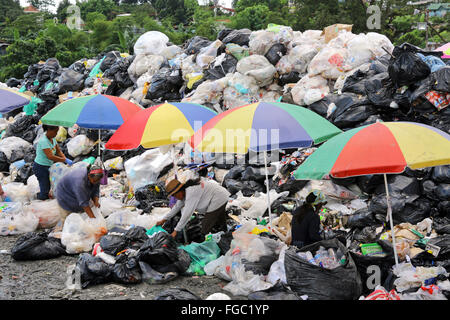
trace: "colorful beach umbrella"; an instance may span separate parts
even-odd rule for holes
[[[132,116],[120,127],[116,131],[106,144],[104,148],[112,150],[128,150],[136,148],[141,145],[145,148],[152,148],[161,146],[174,144],[186,141],[193,135],[196,129],[200,128],[217,114],[217,113],[206,107],[195,103],[183,103],[173,102],[150,107],[140,111]]]
[[[443,56],[440,57],[443,58],[450,59],[450,42],[436,49],[435,51],[441,51],[443,52]]]
[[[327,120],[309,109],[295,105],[284,103],[277,103],[259,102],[228,110],[218,115],[205,124],[201,129],[194,134],[190,140],[191,147],[199,151],[206,152],[229,153],[246,154],[249,150],[258,152],[283,149],[309,147],[313,145],[321,143],[338,134],[343,132]]]
[[[450,135],[436,128],[419,123],[407,122],[378,122],[373,124],[352,129],[330,139],[321,146],[301,164],[293,174],[296,179],[305,180],[320,180],[328,177],[343,178],[362,175],[383,174],[384,178],[387,200],[387,214],[390,222],[393,242],[395,260],[398,265],[390,199],[386,174],[400,174],[408,167],[414,169],[450,164]]]
[[[58,105],[41,118],[42,123],[52,125],[70,127],[76,124],[81,127],[92,129],[107,129],[114,130],[118,128],[129,118],[134,114],[143,108],[125,99],[119,97],[107,95],[98,94],[74,98],[66,101]]]
[[[30,103],[32,97],[18,91],[19,90],[14,90],[10,88],[0,88],[0,113],[7,113]]]

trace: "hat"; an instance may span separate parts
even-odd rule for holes
[[[314,194],[315,198],[315,199],[311,204],[311,205],[316,206],[318,204],[323,204],[327,203],[326,199],[324,195],[321,191],[317,190],[313,190],[309,193],[312,194]]]
[[[166,184],[166,192],[168,193],[168,197],[169,197],[178,192],[184,185],[183,183],[176,179],[173,179]]]

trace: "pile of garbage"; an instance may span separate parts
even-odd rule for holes
[[[101,283],[165,283],[179,276],[213,275],[229,282],[223,289],[233,295],[242,295],[252,299],[448,299],[449,286],[450,212],[450,165],[390,175],[388,179],[399,265],[395,266],[391,233],[386,219],[387,205],[383,177],[375,175],[316,181],[295,180],[291,173],[317,149],[281,150],[279,161],[270,163],[268,169],[271,217],[268,209],[265,163],[244,161],[245,157],[228,154],[204,154],[194,151],[185,142],[175,146],[175,160],[162,148],[117,151],[105,150],[103,146],[113,134],[113,130],[93,131],[76,126],[66,129],[61,127],[56,138],[64,154],[75,163],[72,167],[57,162],[50,169],[52,191],[65,172],[96,161],[99,147],[108,175],[108,183],[101,186],[100,208],[88,223],[86,214],[71,213],[65,222],[61,239],[54,238],[50,232],[59,219],[56,200],[36,200],[39,185],[31,169],[37,142],[43,133],[40,118],[59,103],[76,97],[94,94],[119,96],[145,107],[172,101],[194,102],[204,105],[219,113],[243,105],[260,101],[291,103],[307,107],[344,130],[380,121],[410,121],[424,123],[450,133],[450,60],[441,60],[438,53],[420,49],[407,43],[395,47],[387,37],[377,33],[353,34],[349,25],[335,25],[324,30],[294,31],[289,27],[270,24],[264,31],[222,29],[215,41],[196,36],[181,46],[172,45],[164,34],[153,30],[144,34],[135,43],[133,55],[112,51],[78,61],[64,69],[55,58],[31,65],[22,79],[9,79],[5,84],[40,99],[23,113],[21,109],[4,114],[0,121],[0,166],[5,197],[0,204],[0,236],[21,234],[10,254],[17,260],[38,260],[55,258],[65,254],[80,255],[77,263],[68,269],[68,288],[83,288]],[[205,238],[200,235],[202,215],[196,213],[182,232],[173,239],[170,235],[181,216],[175,216],[161,227],[155,225],[174,204],[174,198],[167,199],[166,180],[187,171],[218,183],[229,191],[227,231],[211,233]],[[322,241],[300,248],[291,245],[291,223],[293,211],[312,190],[320,190],[328,200],[320,213]],[[158,299],[196,297],[188,292],[169,292]],[[374,284],[370,276],[375,265],[379,269],[381,282]]]

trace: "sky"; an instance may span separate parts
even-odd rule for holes
[[[219,4],[224,6],[228,8],[232,8],[231,7],[232,0],[220,0],[219,3]],[[55,5],[54,7],[50,7],[50,11],[54,13],[56,13],[56,9],[58,5],[62,0],[55,0]],[[25,7],[29,5],[28,1],[26,0],[20,0],[20,3],[22,7]],[[75,4],[76,2],[76,0],[69,0],[71,3]],[[201,3],[202,3],[206,0],[198,0],[200,4]]]

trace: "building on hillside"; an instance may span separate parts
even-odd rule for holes
[[[7,47],[11,44],[8,43],[0,42],[0,55],[5,55],[7,53],[6,51]]]
[[[432,17],[444,17],[450,10],[450,3],[432,3],[434,4],[430,4],[427,8],[429,12],[429,16]]]
[[[39,13],[40,11],[38,9],[31,5],[30,5],[26,7],[25,7],[23,11],[25,13]]]

